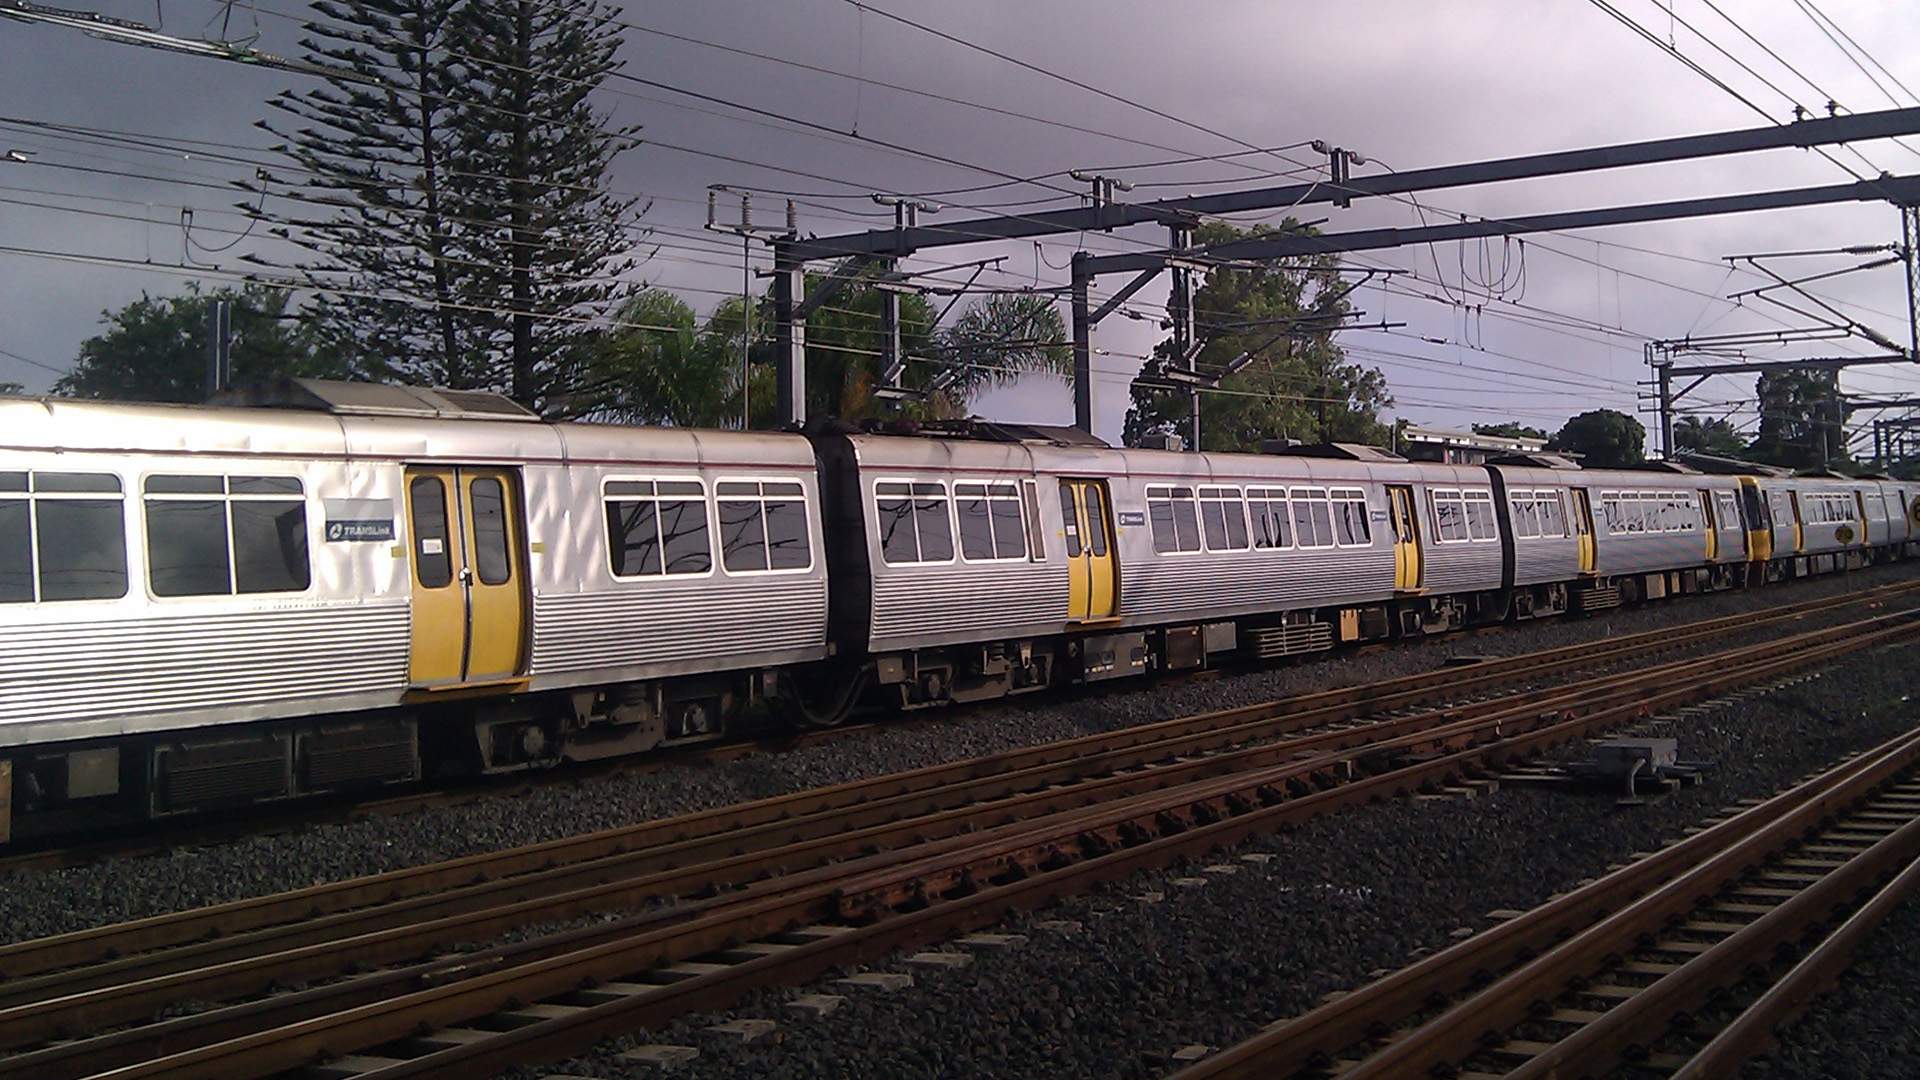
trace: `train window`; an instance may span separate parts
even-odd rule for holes
[[[150,586],[156,596],[231,595],[237,593],[303,591],[311,584],[305,508],[298,479],[281,477],[159,476],[148,477],[143,485]]]
[[[704,488],[698,480],[660,480],[656,481],[608,481],[604,488],[611,570],[616,577],[704,574],[713,567]]]
[[[1461,492],[1456,489],[1431,489],[1429,495],[1433,510],[1436,540],[1443,543],[1462,542],[1470,539],[1464,500]]]
[[[1186,553],[1201,551],[1201,536],[1193,488],[1182,486],[1148,486],[1146,494],[1156,553]]]
[[[496,477],[476,477],[469,487],[469,509],[472,515],[476,575],[481,583],[487,585],[504,585],[511,579],[511,565],[504,485]],[[236,562],[241,557],[236,533]]]
[[[1024,559],[1027,554],[1023,509],[1018,489],[1014,484],[956,483],[953,488],[955,507],[959,522],[963,557],[970,561],[986,561],[1006,559]]]
[[[1247,504],[1252,526],[1252,540],[1256,549],[1284,549],[1292,546],[1291,512],[1284,488],[1247,490]]]
[[[446,587],[453,579],[445,484],[438,476],[418,476],[409,485],[410,520],[414,538],[415,572],[420,585],[426,588]]]
[[[625,501],[607,500],[606,505],[610,545],[611,570],[616,577],[661,574],[661,567],[657,513],[654,501]],[[416,506],[416,529],[418,525],[419,512]],[[427,541],[423,536],[422,541],[423,553]],[[423,567],[422,578],[426,584],[426,574]]]
[[[892,565],[918,563],[949,562],[954,554],[951,520],[947,508],[947,492],[944,484],[932,482],[880,482],[875,486],[882,555],[885,562]]]
[[[1497,539],[1496,517],[1490,490],[1469,490],[1464,493],[1465,506],[1470,540],[1481,541]]]
[[[762,484],[768,542],[769,568],[773,570],[804,569],[812,565],[804,490],[798,482],[770,482]]]
[[[40,600],[49,601],[117,598],[126,594],[128,583],[125,544],[125,527],[122,504],[117,500],[67,499],[55,500],[35,499],[35,506]]]
[[[1083,489],[1087,510],[1088,524],[1087,549],[1090,556],[1105,557],[1109,552],[1107,515],[1104,503],[1105,489],[1095,484],[1088,484]]]
[[[26,472],[10,472],[0,471],[0,494],[9,494],[13,493],[24,494],[28,491],[27,476]]]
[[[29,499],[0,497],[0,603],[32,602],[35,596],[31,526],[32,510]],[[25,489],[25,474],[15,474],[20,476],[20,491]]]
[[[1024,480],[1021,487],[1023,507],[1026,518],[1026,529],[1030,547],[1029,556],[1033,561],[1044,561],[1046,557],[1036,480]]]
[[[1216,551],[1244,550],[1249,546],[1244,505],[1241,492],[1236,488],[1207,487],[1199,489],[1201,523],[1206,548]]]
[[[234,499],[229,505],[233,536],[235,584],[239,593],[303,591],[311,584],[306,515],[304,502],[268,499]]]
[[[1363,490],[1350,489],[1333,489],[1330,494],[1337,542],[1342,546],[1367,546],[1371,543],[1368,505]]]
[[[1738,500],[1732,491],[1716,491],[1714,495],[1719,527],[1723,529],[1735,529],[1741,525]]]
[[[1508,489],[1509,515],[1512,534],[1517,539],[1538,538],[1538,515],[1532,500],[1532,492],[1522,490]]]
[[[1326,489],[1318,488],[1292,488],[1289,493],[1293,514],[1293,522],[1297,543],[1300,548],[1322,548],[1334,546],[1336,542],[1331,510]]]
[[[1559,491],[1542,491],[1534,493],[1539,510],[1540,533],[1543,538],[1563,538],[1567,536],[1567,526],[1565,506],[1562,495]]]
[[[1067,559],[1079,558],[1083,551],[1079,527],[1079,509],[1074,494],[1074,486],[1065,482],[1061,482],[1059,492]]]
[[[720,525],[723,564],[729,573],[777,570],[804,569],[811,565],[803,487],[794,482],[751,482],[731,481],[718,484],[718,513]]]
[[[224,507],[219,499],[185,499],[163,500],[150,498],[145,501],[149,579],[155,596],[229,595],[232,591],[231,570]]]
[[[122,488],[119,477],[107,474],[59,473],[35,472],[32,478],[33,491],[37,494],[108,493],[120,495]]]

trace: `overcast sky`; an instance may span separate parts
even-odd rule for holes
[[[1143,0],[871,0],[873,5],[1246,143],[1275,147],[1320,137],[1374,159],[1360,174],[1764,124],[1763,118],[1583,0],[1351,0],[1346,4]],[[1119,167],[1173,156],[1233,154],[1243,146],[832,0],[628,2],[622,57],[633,75],[976,164],[991,172],[945,165],[630,84],[611,84],[598,100],[613,124],[641,124],[652,141],[618,159],[614,189],[650,197],[660,250],[643,273],[704,309],[741,285],[737,244],[700,234],[707,184],[807,192],[800,227],[825,236],[874,224],[866,192],[951,190],[1080,167],[1182,186],[1135,189],[1129,200],[1212,190],[1293,166],[1270,155],[1155,169]],[[1553,429],[1571,413],[1602,405],[1633,410],[1645,339],[1779,327],[1796,316],[1719,298],[1765,279],[1726,268],[1728,254],[1896,243],[1899,214],[1885,203],[1865,203],[1537,237],[1528,244],[1522,293],[1516,247],[1453,244],[1373,253],[1366,261],[1416,272],[1393,288],[1462,296],[1461,267],[1477,279],[1483,256],[1507,276],[1475,317],[1455,305],[1362,289],[1356,305],[1405,329],[1343,333],[1354,358],[1386,372],[1402,417],[1447,427],[1512,418]],[[266,97],[313,84],[301,76],[93,40],[74,31],[0,21],[0,147],[38,155],[0,168],[0,245],[151,264],[106,267],[0,251],[0,351],[0,377],[45,389],[97,328],[101,310],[186,286],[180,207],[198,207],[194,239],[212,248],[237,239],[224,182],[250,169],[53,137],[16,123],[50,121],[262,149]],[[1800,0],[1717,0],[1777,61],[1700,0],[1673,0],[1675,19],[1653,0],[1614,2],[1780,120],[1792,104],[1686,29],[1689,22],[1801,103],[1823,111],[1827,93],[1858,112],[1889,106],[1889,99],[1816,25]],[[1791,149],[1694,163],[1432,193],[1425,205],[1492,217],[1846,181],[1841,165]],[[1164,231],[1132,232],[930,251],[918,266],[1006,256],[981,284],[1058,285],[1074,249],[1129,252],[1164,243]],[[1902,0],[1815,0],[1905,85],[1920,88],[1920,23]],[[1095,331],[1097,430],[1116,437],[1132,372],[1161,333],[1150,321],[1111,317]],[[1900,270],[1890,267],[1821,283],[1852,317],[1906,341],[1906,299]],[[189,37],[218,36],[227,6],[205,0],[114,1],[94,9]],[[1072,406],[1064,384],[1031,379],[976,403],[986,417],[1069,423]],[[296,54],[297,0],[232,5],[228,36],[260,35],[262,47]],[[671,40],[648,29],[703,39],[1039,118],[1023,119]],[[1328,231],[1419,222],[1406,203],[1364,199],[1349,209],[1312,207]],[[1858,172],[1920,173],[1920,153],[1883,141],[1833,155]],[[1029,185],[951,196],[933,223],[963,220],[982,206],[1055,194]],[[1843,377],[1851,391],[1920,392],[1920,372],[1859,368]],[[1695,393],[1702,404],[1750,398],[1752,377],[1717,379]],[[1876,351],[1862,341],[1762,349],[1761,358]],[[255,237],[197,261],[239,271],[242,253],[285,256]],[[1861,257],[1778,263],[1787,273],[1837,269]],[[1165,302],[1163,285],[1138,294],[1145,313]],[[102,175],[60,165],[169,178],[188,184]],[[1325,161],[1301,146],[1284,153],[1299,162]],[[1882,76],[1899,105],[1917,102]],[[778,199],[757,201],[769,221]]]

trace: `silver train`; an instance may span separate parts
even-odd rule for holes
[[[506,771],[712,739],[748,718],[831,724],[857,704],[922,707],[1565,612],[1836,570],[1911,554],[1920,540],[1920,486],[1882,480],[1589,470],[1549,457],[1472,467],[1410,463],[1368,448],[1310,448],[1268,455],[1117,450],[1045,432],[980,427],[972,437],[741,433],[544,423],[489,395],[296,380],[245,406],[182,407],[0,398],[0,841],[104,820],[165,815],[414,779],[443,770]]]

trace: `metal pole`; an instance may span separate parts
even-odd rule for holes
[[[804,299],[806,289],[804,263],[794,256],[787,241],[777,241],[774,250],[775,361],[777,370],[778,422],[781,426],[805,425],[806,419],[805,329],[803,316],[798,314],[798,306]]]
[[[1920,363],[1920,303],[1915,296],[1920,290],[1920,255],[1915,252],[1920,246],[1920,203],[1901,206],[1902,222],[1902,244],[1907,273],[1907,292],[1910,336],[1909,357]]]
[[[1089,287],[1091,276],[1085,272],[1086,261],[1092,256],[1085,252],[1076,252],[1072,258],[1071,285],[1071,314],[1072,326],[1074,426],[1091,435],[1093,427]]]
[[[1673,455],[1673,401],[1671,383],[1671,363],[1655,363],[1658,383],[1659,435],[1661,456],[1665,459],[1671,459]]]
[[[751,262],[751,236],[742,232],[743,268],[741,362],[742,431],[751,430],[751,397],[750,384],[751,374],[750,347],[753,304],[751,298],[752,279]]]
[[[229,388],[231,381],[230,355],[231,325],[230,302],[223,299],[216,299],[210,302],[206,310],[207,327],[208,363],[206,379],[206,397],[211,398]]]
[[[1169,302],[1169,313],[1172,323],[1175,360],[1182,361],[1189,372],[1197,372],[1197,355],[1193,309],[1193,285],[1192,272],[1188,267],[1176,263],[1172,268],[1172,291]],[[1189,451],[1198,453],[1202,448],[1201,391],[1197,384],[1190,384],[1187,391],[1189,419]],[[1170,226],[1170,251],[1179,252],[1191,246],[1192,229],[1184,225]]]

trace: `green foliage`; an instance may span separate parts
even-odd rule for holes
[[[632,202],[606,191],[606,172],[632,131],[606,129],[588,97],[618,65],[611,12],[595,3],[553,4],[538,0],[317,0],[303,47],[310,59],[359,76],[331,78],[304,93],[284,92],[270,103],[293,122],[272,131],[298,169],[296,178],[262,177],[261,196],[293,187],[304,199],[333,208],[273,230],[304,249],[318,335],[336,353],[378,358],[374,376],[442,386],[502,390],[535,410],[559,416],[588,389],[588,367],[602,338],[589,324],[630,296]]]
[[[1516,422],[1504,422],[1496,424],[1472,424],[1472,431],[1477,434],[1502,438],[1519,438],[1548,439],[1548,433],[1544,429],[1523,425]]]
[[[1217,371],[1244,353],[1252,355],[1248,365],[1223,379],[1218,391],[1201,394],[1203,442],[1207,450],[1256,451],[1267,438],[1290,437],[1308,442],[1339,441],[1385,444],[1389,433],[1377,415],[1393,401],[1380,371],[1347,362],[1330,329],[1347,309],[1335,258],[1318,257],[1278,262],[1251,269],[1212,268],[1194,294],[1200,369]],[[1161,431],[1185,432],[1189,415],[1186,391],[1159,389],[1136,380],[1123,434],[1126,445],[1138,445],[1142,436]],[[1196,244],[1207,246],[1275,231],[1263,225],[1249,232],[1213,222],[1197,230]],[[1156,358],[1173,361],[1171,337],[1154,348]]]
[[[1591,467],[1619,467],[1636,465],[1645,461],[1645,429],[1636,419],[1614,409],[1595,409],[1574,416],[1549,441],[1548,447],[1581,455],[1582,464]]]
[[[1798,469],[1819,467],[1848,460],[1842,426],[1846,413],[1838,399],[1837,376],[1832,372],[1788,371],[1762,374],[1755,384],[1761,419],[1750,452],[1754,460]]]
[[[1724,419],[1713,419],[1703,422],[1696,416],[1685,416],[1675,423],[1672,431],[1675,450],[1724,457],[1743,457],[1747,451],[1746,441],[1737,433],[1730,422]]]
[[[585,357],[581,382],[569,401],[551,403],[566,414],[638,424],[715,427],[737,424],[737,353],[730,354],[714,335],[697,330],[694,312],[684,301],[663,289],[653,288],[632,296],[613,313],[620,326],[580,346]]]
[[[7,381],[0,381],[0,396],[19,396],[25,394],[25,389],[23,384],[17,382]]]
[[[953,415],[964,415],[970,402],[987,389],[1010,385],[1027,375],[1066,379],[1072,374],[1072,353],[1065,324],[1053,299],[1040,294],[995,292],[961,311],[951,324],[938,332],[934,345],[938,360],[945,370],[946,385],[941,394],[941,408]]]
[[[208,359],[207,314],[210,302],[220,299],[231,301],[231,374],[235,384],[269,380],[279,376],[352,377],[355,373],[331,357],[287,313],[288,293],[253,285],[204,293],[193,284],[184,295],[158,298],[145,295],[118,311],[101,313],[107,330],[83,342],[73,369],[53,385],[55,394],[96,399],[193,403],[203,401]]]

